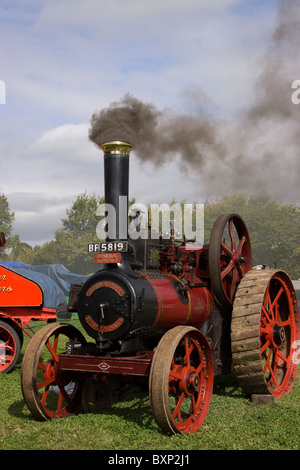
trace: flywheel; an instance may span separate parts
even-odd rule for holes
[[[300,337],[300,325],[298,303],[293,285],[289,277],[283,270],[252,270],[247,273],[241,281],[237,290],[233,307],[231,330],[231,336],[232,358],[234,367],[240,386],[247,395],[258,394],[274,395],[277,399],[289,393],[294,383],[299,360],[297,351]]]
[[[208,263],[212,289],[218,305],[220,305],[223,311],[231,311],[237,287],[244,276],[251,268],[252,262],[250,237],[244,220],[238,214],[224,214],[219,216],[214,225],[211,234],[209,245]]]

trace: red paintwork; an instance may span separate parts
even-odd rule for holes
[[[33,336],[24,328],[20,325],[29,325],[31,321],[36,320],[48,321],[51,320],[56,320],[56,311],[57,310],[43,307],[43,293],[39,285],[35,282],[10,269],[0,265],[0,317],[10,319],[16,323],[24,332],[30,336]]]
[[[121,253],[96,253],[94,257],[94,262],[97,264],[103,264],[116,263],[120,263],[122,259],[122,257]]]
[[[175,275],[164,273],[168,278],[151,278],[144,275],[153,288],[156,295],[158,307],[156,317],[151,329],[151,331],[161,327],[165,329],[184,324],[201,326],[207,318],[211,315],[212,307],[212,295],[206,287],[201,287],[189,288],[187,292],[189,303],[183,303],[179,298],[174,288],[172,281],[180,282],[184,288],[186,286],[181,279]],[[194,275],[193,283],[202,283],[200,279]]]
[[[152,358],[154,353],[151,351],[146,351],[148,353],[129,357],[89,356],[75,355],[59,354],[59,369],[62,370],[108,374],[114,374],[128,376],[149,376],[150,372]]]
[[[4,308],[0,307],[0,317],[4,316],[15,319],[17,321],[25,325],[29,325],[30,322],[36,320],[47,321],[56,319],[56,310],[54,309],[39,307],[41,308],[23,307],[8,307]]]
[[[165,257],[162,257],[161,271],[164,277],[151,277],[141,272],[139,274],[147,279],[151,285],[155,293],[158,307],[155,320],[151,328],[151,332],[161,328],[166,329],[171,328],[177,325],[182,325],[186,324],[199,327],[204,323],[207,318],[211,316],[213,301],[212,293],[205,285],[209,278],[208,268],[200,268],[200,264],[199,260],[201,255],[207,256],[208,250],[208,246],[203,246],[198,249],[194,249],[192,244],[180,248],[181,261],[183,265],[183,270],[181,274],[177,275],[169,273],[167,264],[173,257],[175,253],[171,252],[165,253]],[[182,303],[174,288],[174,282],[180,283],[183,288],[187,288],[188,303]],[[195,267],[190,271],[190,255],[195,256]]]
[[[0,265],[0,307],[38,307],[42,306],[43,300],[43,294],[41,289],[37,283],[22,276],[22,275]]]
[[[32,320],[52,321],[56,321],[56,309],[43,308],[43,293],[41,287],[35,282],[10,269],[0,265],[0,319],[4,322],[6,322],[19,334],[21,330],[32,338],[33,333],[29,325]],[[5,343],[6,351],[2,352],[0,373],[4,373],[9,369],[10,365],[17,357],[20,352],[12,334],[4,325],[0,327],[0,342]]]

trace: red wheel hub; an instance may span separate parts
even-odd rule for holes
[[[274,321],[267,325],[263,332],[264,340],[265,343],[268,342],[270,347],[274,348],[275,349],[277,348],[281,349],[281,348],[285,341],[286,337],[286,335],[284,327],[279,325],[276,321]]]
[[[196,371],[193,367],[183,367],[180,372],[178,371],[180,378],[179,382],[177,383],[178,387],[178,391],[179,393],[183,393],[188,396],[192,396],[195,392],[199,390],[200,382],[200,378]],[[178,368],[180,369],[180,365]]]

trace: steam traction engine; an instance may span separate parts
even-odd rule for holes
[[[105,201],[116,208],[116,234],[104,243],[91,244],[90,251],[95,250],[95,260],[101,268],[82,285],[74,303],[72,290],[70,297],[84,330],[93,341],[88,341],[80,331],[69,324],[50,324],[39,330],[31,340],[26,350],[22,365],[22,392],[27,405],[36,420],[43,420],[75,414],[82,410],[86,412],[98,412],[110,404],[116,395],[121,382],[148,382],[151,407],[158,425],[167,433],[193,433],[202,425],[209,408],[213,387],[213,375],[230,372],[233,365],[241,386],[246,394],[268,394],[278,398],[289,392],[294,382],[297,368],[296,351],[300,333],[298,306],[293,286],[287,274],[280,270],[251,270],[251,251],[249,235],[243,220],[237,214],[225,215],[218,218],[212,230],[209,246],[198,248],[170,240],[128,240],[122,224],[127,224],[127,212],[119,212],[120,195],[128,197],[128,174],[130,145],[123,142],[103,143],[105,178]]]

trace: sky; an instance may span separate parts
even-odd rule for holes
[[[0,193],[5,195],[15,216],[13,233],[32,246],[53,240],[55,230],[61,226],[61,220],[80,193],[103,195],[103,152],[88,139],[92,116],[128,95],[159,110],[162,116],[158,128],[165,149],[159,160],[157,154],[163,147],[153,147],[153,159],[144,160],[134,149],[130,157],[130,195],[142,204],[167,203],[173,200],[202,203],[236,192],[252,193],[263,189],[280,202],[300,203],[299,123],[300,107],[292,102],[292,82],[300,78],[299,37],[300,0],[152,0],[12,0],[0,0]],[[207,139],[197,138],[191,154],[187,156],[170,143],[194,138],[189,123],[198,124],[195,128],[199,135],[207,124],[213,130]]]

